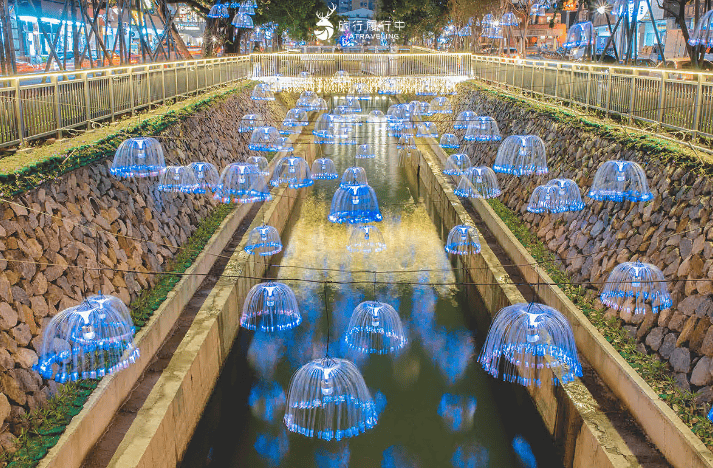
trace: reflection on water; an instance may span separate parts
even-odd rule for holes
[[[394,139],[388,137],[384,126],[361,126],[359,139],[376,150],[376,159],[358,159],[377,195],[384,220],[378,224],[386,244],[386,251],[360,255],[347,251],[350,229],[327,221],[331,199],[339,181],[318,181],[309,191],[283,239],[285,246],[279,267],[270,272],[294,290],[304,320],[298,328],[278,333],[257,333],[241,330],[214,394],[185,457],[182,466],[249,467],[305,467],[404,468],[481,467],[506,468],[538,466],[527,439],[536,442],[539,465],[557,468],[556,453],[524,392],[490,379],[477,364],[472,314],[486,314],[474,289],[457,286],[459,279],[444,250],[443,227],[432,220],[433,208],[396,164],[398,157]],[[330,356],[351,359],[359,368],[378,408],[379,424],[365,434],[340,442],[325,442],[286,432],[283,421],[285,393],[296,370],[309,361],[326,355],[328,345]],[[352,311],[361,301],[385,301],[399,312],[408,343],[395,355],[369,355],[350,350],[344,338]],[[336,146],[331,156],[341,174],[347,166],[357,164],[356,147]],[[389,103],[385,98],[372,101],[385,111]],[[363,113],[374,109],[362,101]],[[211,462],[204,455],[212,450]]]

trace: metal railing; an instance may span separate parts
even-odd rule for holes
[[[630,122],[634,120],[656,124],[663,127],[709,138],[713,138],[713,74],[686,70],[667,70],[641,67],[611,66],[557,61],[512,59],[472,55],[472,76],[487,83],[502,85],[531,93],[535,96],[554,98],[590,109],[616,115]]]
[[[308,72],[312,78],[331,77],[338,71],[342,70],[351,75],[392,76],[443,76],[466,77],[470,75],[470,68],[471,55],[466,53],[422,54],[405,53],[401,54],[367,54],[333,53],[309,54],[277,53],[273,54],[251,54],[253,78],[259,78],[273,76],[278,73],[285,77],[299,77],[301,72]]]
[[[119,115],[129,113],[163,103],[174,98],[201,92],[209,88],[249,77],[250,67],[250,57],[231,57],[227,58],[158,63],[149,65],[125,66],[73,72],[37,74],[0,78],[0,147],[15,145],[34,139],[52,136],[61,137],[63,131],[83,127],[91,126],[92,122],[115,119]]]

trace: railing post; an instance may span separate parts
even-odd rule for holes
[[[613,81],[611,69],[607,69],[607,89],[605,101],[605,108],[608,116],[610,112],[610,108],[611,94]]]
[[[555,80],[555,84],[554,91],[555,98],[559,98],[559,78],[561,66],[562,65],[558,63],[556,66]]]
[[[657,113],[657,121],[659,124],[663,124],[664,120],[665,92],[667,74],[665,71],[661,71],[661,75],[659,95],[659,99]]]
[[[635,96],[636,87],[637,83],[637,79],[636,78],[638,73],[635,69],[632,73],[631,85],[630,90],[630,96],[628,114],[628,123],[631,124],[634,110]]]
[[[15,98],[14,103],[14,111],[16,118],[16,123],[17,127],[18,137],[20,141],[20,145],[24,145],[24,124],[23,120],[22,109],[20,101],[20,93],[19,78],[15,78],[14,81]]]
[[[87,129],[90,129],[91,116],[90,101],[89,88],[88,73],[84,71],[83,76],[84,89],[85,105],[85,116],[87,123]]]
[[[133,79],[133,67],[129,67],[128,70],[128,76],[129,80],[128,81],[129,85],[131,104],[131,108],[130,106],[132,116],[135,115],[135,97]]]
[[[592,81],[591,79],[592,73],[591,66],[588,66],[587,75],[586,87],[585,106],[586,109],[589,110],[590,97],[591,93],[591,85]]]
[[[151,66],[147,64],[146,68],[147,98],[148,109],[149,108],[150,110],[150,105],[152,101],[151,90]]]
[[[56,138],[61,140],[62,136],[62,124],[61,112],[59,98],[58,79],[57,75],[51,75],[51,82],[53,86],[53,99],[55,115],[56,129]]]
[[[699,131],[701,110],[703,93],[702,87],[703,83],[703,74],[699,73],[697,78],[696,99],[694,114],[693,130],[696,135]]]
[[[114,77],[111,71],[107,71],[108,82],[109,98],[110,102],[111,118],[111,122],[115,122],[115,116],[116,112],[115,105],[115,96],[114,81]]]

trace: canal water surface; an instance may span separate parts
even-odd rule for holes
[[[377,224],[388,246],[383,253],[353,254],[346,250],[350,228],[327,221],[331,200],[339,181],[317,182],[298,205],[283,239],[284,252],[266,261],[276,265],[267,274],[288,284],[296,293],[304,322],[294,330],[277,334],[257,333],[241,330],[183,460],[182,467],[229,467],[476,468],[556,468],[562,466],[557,451],[524,389],[492,379],[475,362],[490,319],[474,287],[457,284],[464,279],[444,250],[445,235],[433,201],[426,198],[414,175],[399,167],[396,140],[388,137],[385,125],[362,125],[359,141],[374,146],[377,158],[355,160],[356,147],[341,145],[326,150],[340,171],[357,164],[364,167],[381,206],[383,221]],[[285,400],[293,373],[305,363],[326,354],[328,340],[330,356],[353,360],[360,370],[380,412],[377,427],[357,437],[337,442],[326,442],[287,432],[283,421]],[[352,311],[360,302],[368,300],[387,302],[398,311],[407,333],[408,344],[394,356],[363,355],[349,350],[343,339]],[[379,97],[361,103],[364,114],[376,108],[386,112],[390,99]]]

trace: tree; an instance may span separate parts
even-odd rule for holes
[[[699,19],[699,14],[700,0],[665,0],[661,4],[661,0],[657,0],[659,8],[661,8],[672,16],[681,29],[681,33],[686,45],[686,50],[694,65],[699,66],[700,60],[703,56],[705,50],[698,50],[704,48],[698,47],[691,47],[688,43],[690,36],[690,32],[685,21],[686,5],[694,2],[694,12],[696,25]],[[706,10],[711,10],[711,0],[706,0]]]
[[[458,31],[472,20],[471,33],[478,38],[479,34],[476,35],[476,21],[479,21],[485,14],[490,13],[499,8],[499,4],[488,0],[449,0],[449,11],[450,17]]]

